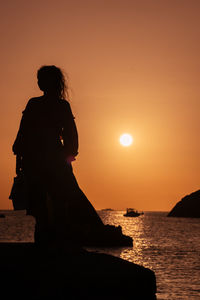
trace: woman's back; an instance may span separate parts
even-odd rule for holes
[[[43,97],[34,98],[30,99],[23,114],[18,137],[15,142],[13,148],[14,152],[17,153],[21,152],[26,164],[30,165],[50,163],[52,159],[67,159],[67,156],[72,155],[77,155],[78,145],[78,137],[76,127],[69,103],[65,100],[57,99],[53,97],[41,96]]]
[[[62,110],[63,103],[60,101],[55,101],[51,103],[42,97],[36,98],[30,100],[24,113],[24,126],[23,130],[24,134],[24,140],[26,144],[26,150],[28,155],[38,155],[42,152],[43,156],[49,153],[53,153],[57,150],[62,147],[61,139],[62,129],[64,125],[64,118]]]

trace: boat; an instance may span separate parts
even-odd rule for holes
[[[126,213],[123,215],[126,217],[137,217],[145,213],[142,212],[139,212],[136,210],[132,208],[127,208]]]
[[[5,218],[5,215],[4,214],[0,214],[0,218]]]

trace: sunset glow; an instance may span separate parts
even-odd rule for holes
[[[200,34],[199,1],[145,1],[117,0],[103,1],[98,0],[56,1],[22,1],[2,1],[0,19],[2,31],[1,42],[1,56],[2,60],[0,80],[1,86],[0,121],[1,125],[0,188],[1,192],[0,205],[3,209],[13,208],[8,198],[15,173],[15,158],[12,152],[12,145],[16,136],[23,110],[30,98],[40,96],[41,92],[38,87],[36,75],[38,68],[46,64],[53,64],[63,69],[69,79],[70,104],[77,125],[79,137],[79,153],[72,165],[80,186],[96,208],[111,207],[115,209],[123,209],[133,206],[140,210],[160,210],[169,211],[180,198],[200,188],[199,178],[200,160],[200,141],[199,137],[200,127],[199,115],[200,107],[200,69],[198,65],[199,60]],[[127,132],[133,135],[134,142],[128,147],[119,142],[120,135]]]

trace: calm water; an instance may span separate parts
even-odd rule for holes
[[[123,233],[133,237],[134,241],[133,248],[131,247],[108,249],[95,249],[95,251],[103,252],[111,254],[152,269],[156,273],[158,291],[157,298],[162,299],[174,300],[179,299],[200,299],[200,219],[166,218],[167,213],[161,212],[146,212],[144,215],[137,218],[127,218],[123,217],[123,211],[98,211],[105,224],[122,225]],[[0,242],[22,241],[33,242],[34,220],[29,216],[25,216],[24,212],[5,211],[6,218],[0,218]]]

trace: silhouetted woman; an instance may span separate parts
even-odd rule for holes
[[[73,174],[71,163],[78,154],[78,137],[77,130],[69,102],[65,100],[65,94],[67,90],[65,79],[61,70],[55,66],[44,66],[39,69],[37,75],[39,88],[44,92],[44,95],[39,97],[30,99],[24,111],[17,136],[13,146],[13,151],[17,158],[16,174],[24,173],[28,188],[27,214],[34,216],[36,221],[35,234],[35,242],[42,244],[51,242],[58,243],[76,239],[82,241],[92,227],[101,227],[104,225],[93,207],[80,189]]]

